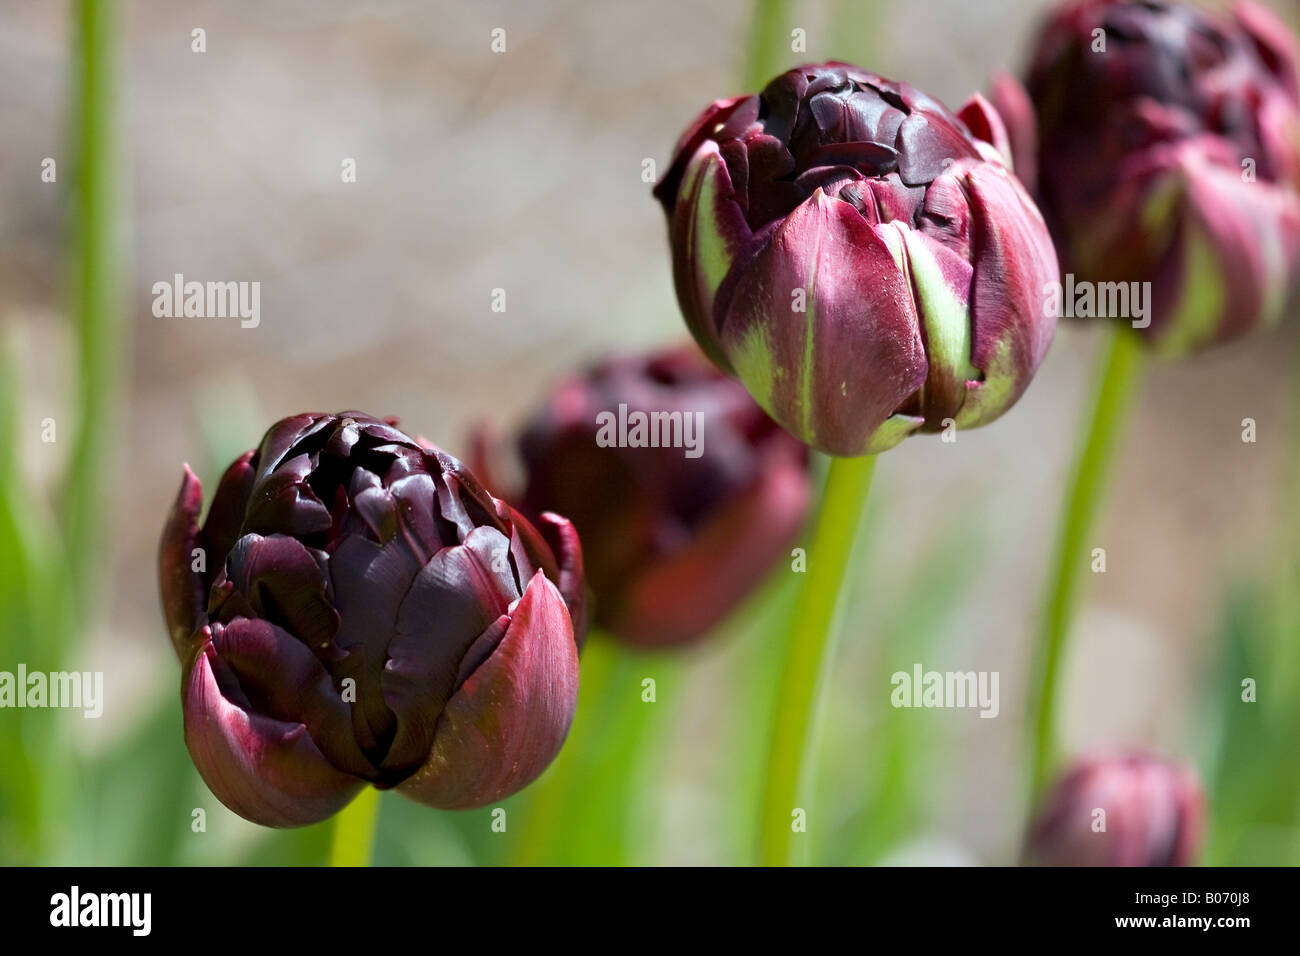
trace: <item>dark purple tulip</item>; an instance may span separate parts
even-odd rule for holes
[[[1006,412],[1027,386],[1050,344],[1056,321],[1042,306],[1044,284],[1057,278],[1057,260],[1041,215],[1006,165],[1009,143],[999,114],[977,95],[957,115],[916,89],[842,63],[800,66],[774,79],[762,93],[715,101],[679,139],[670,169],[654,189],[667,214],[677,296],[690,330],[713,361],[742,381],[763,408],[795,436],[832,455],[855,456],[887,450],[915,431],[984,425]]]
[[[337,415],[305,414],[283,419],[225,472],[200,530],[201,487],[188,468],[160,544],[160,580],[165,616],[181,666],[186,741],[195,764],[217,798],[243,817],[268,826],[298,826],[323,820],[342,808],[365,784],[395,789],[420,803],[446,809],[482,806],[519,790],[549,765],[565,738],[576,704],[584,590],[580,547],[570,523],[552,514],[540,515],[540,530],[488,493],[461,462],[366,414],[345,411]]]
[[[1069,770],[1046,797],[1030,830],[1025,862],[1035,865],[1083,866],[1182,866],[1192,864],[1201,840],[1204,818],[1204,796],[1197,776],[1191,768],[1142,755],[1100,755],[1081,761]]]
[[[1063,268],[1083,282],[1151,282],[1148,314],[1116,316],[1134,320],[1158,355],[1180,356],[1275,322],[1283,311],[1300,268],[1300,112],[1295,38],[1263,7],[1241,2],[1231,13],[1200,11],[1184,4],[1151,0],[1083,0],[1059,7],[1042,30],[1027,78],[1028,99],[1021,98],[1006,80],[993,96],[1019,144],[1018,169],[1034,165],[1028,141],[1038,123],[1037,198],[1056,240]]]
[[[514,441],[526,474],[518,499],[528,515],[564,508],[582,537],[596,621],[622,639],[641,645],[681,644],[704,634],[746,596],[781,557],[787,557],[808,510],[810,495],[806,447],[774,424],[741,388],[691,346],[641,355],[610,358],[562,381]],[[618,416],[621,404],[633,423],[637,412],[699,417],[700,455],[691,458],[684,447],[632,447],[603,444],[600,423]],[[488,441],[480,433],[475,468],[491,484]]]

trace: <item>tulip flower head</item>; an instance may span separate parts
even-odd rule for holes
[[[514,440],[525,475],[517,499],[527,515],[558,511],[570,517],[582,538],[597,624],[630,643],[657,646],[686,643],[708,632],[756,586],[779,558],[787,556],[806,516],[811,496],[806,447],[776,425],[735,381],[718,371],[693,345],[646,354],[611,357],[561,381]],[[505,470],[490,460],[503,458],[482,431],[476,437],[475,470],[497,491],[493,476]],[[612,440],[611,428],[622,421],[644,424],[640,440]],[[689,425],[699,444],[686,447],[668,440],[677,421]]]
[[[470,808],[498,800],[527,784],[547,766],[563,742],[576,705],[579,645],[584,635],[582,559],[575,531],[558,515],[541,515],[540,531],[510,506],[490,496],[461,462],[366,414],[296,415],[273,424],[258,448],[236,459],[222,478],[201,528],[201,485],[188,468],[162,536],[159,564],[164,613],[181,665],[186,746],[205,781],[222,803],[249,820],[271,826],[301,826],[327,818],[369,783],[439,808]]]
[[[1069,770],[1046,797],[1031,828],[1026,853],[1027,862],[1037,865],[1080,866],[1184,866],[1193,862],[1200,842],[1204,820],[1204,797],[1197,775],[1189,768],[1141,755],[1098,755],[1081,761]]]
[[[1042,309],[1042,288],[1058,277],[1055,252],[1040,213],[1008,167],[1009,141],[998,113],[977,95],[957,114],[905,83],[896,83],[843,63],[801,66],[777,77],[761,93],[716,101],[691,124],[677,144],[674,161],[654,190],[667,215],[677,296],[690,330],[716,364],[738,377],[772,418],[807,443],[830,454],[851,457],[888,450],[914,431],[983,425],[1003,414],[1023,392],[1050,345],[1056,318]]]
[[[1030,142],[1037,124],[1037,197],[1056,239],[1063,269],[1089,285],[1149,283],[1147,315],[1114,315],[1131,320],[1158,354],[1175,358],[1276,322],[1293,290],[1300,261],[1300,102],[1295,39],[1271,13],[1251,3],[1240,3],[1229,13],[1201,11],[1185,4],[1158,0],[1080,0],[1060,6],[1044,27],[1026,80],[1027,99],[1006,82],[993,96],[1018,141]],[[1016,155],[1018,167],[1035,165],[1032,156]]]

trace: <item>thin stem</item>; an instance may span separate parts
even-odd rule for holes
[[[1099,377],[1085,439],[1075,463],[1060,524],[1054,559],[1054,572],[1047,598],[1037,652],[1038,658],[1031,715],[1034,731],[1030,770],[1034,798],[1042,792],[1057,756],[1056,704],[1060,671],[1072,620],[1080,598],[1082,572],[1092,558],[1089,541],[1102,494],[1105,488],[1123,423],[1137,385],[1143,357],[1141,341],[1135,332],[1121,325],[1113,333],[1109,346],[1102,353]]]
[[[748,55],[745,65],[745,89],[749,91],[759,91],[777,74],[788,60],[790,52],[787,45],[789,38],[787,31],[792,3],[788,0],[756,0],[748,47]]]
[[[796,831],[796,810],[807,810],[799,798],[806,797],[821,691],[830,660],[836,623],[846,592],[844,585],[874,469],[875,456],[856,458],[834,458],[831,463],[811,547],[807,551],[807,568],[795,606],[784,655],[759,821],[761,864],[782,866],[802,859],[806,840],[796,849],[795,838],[806,834]]]
[[[67,578],[77,586],[74,610],[83,621],[107,565],[104,553],[106,502],[113,473],[114,449],[121,442],[117,424],[119,387],[126,356],[126,336],[120,309],[119,196],[115,118],[117,4],[111,0],[77,0],[74,50],[73,115],[74,142],[71,203],[72,256],[68,266],[78,347],[77,383],[79,388],[76,430],[67,479]]]
[[[351,803],[340,812],[335,818],[329,855],[329,865],[333,867],[362,867],[370,865],[376,829],[380,792],[372,786],[366,786]]]
[[[511,860],[514,865],[624,865],[631,862],[639,846],[633,837],[638,783],[648,761],[657,758],[657,741],[673,717],[672,703],[678,663],[674,654],[642,651],[624,646],[607,634],[593,630],[583,653],[579,703],[573,728],[553,767],[528,790],[523,812],[524,828]],[[651,676],[656,682],[655,703],[643,699],[642,680]]]

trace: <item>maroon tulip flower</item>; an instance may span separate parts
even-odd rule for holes
[[[1232,13],[1202,12],[1186,5],[1156,0],[1082,0],[1060,7],[1043,29],[1027,78],[1027,100],[1005,79],[993,95],[1018,143],[1017,169],[1033,167],[1033,126],[1038,124],[1037,197],[1055,238],[1064,270],[1086,283],[1150,283],[1144,314],[1111,315],[1132,321],[1159,355],[1180,356],[1277,321],[1293,289],[1300,262],[1300,103],[1295,40],[1274,16],[1253,3],[1239,3]],[[1086,304],[1082,315],[1106,314],[1101,301]]]
[[[485,491],[461,462],[366,414],[291,416],[270,427],[259,448],[243,455],[225,472],[200,529],[201,485],[188,468],[160,545],[160,582],[166,620],[180,661],[186,744],[204,780],[223,804],[251,821],[270,826],[298,826],[323,820],[342,808],[366,784],[392,789],[429,806],[452,809],[481,806],[521,789],[548,765],[564,741],[576,704],[584,590],[579,540],[567,520],[548,514],[539,517],[541,531]]]
[[[772,423],[741,386],[718,371],[692,346],[645,355],[610,358],[562,382],[514,441],[527,476],[517,498],[528,515],[560,510],[570,517],[582,537],[597,623],[621,638],[640,645],[677,645],[703,635],[745,597],[792,545],[806,515],[810,498],[806,447]],[[475,469],[493,484],[488,461],[498,451],[479,433]],[[684,440],[671,441],[676,428]]]
[[[830,454],[849,457],[884,451],[915,431],[983,425],[1003,414],[1020,396],[1048,350],[1056,317],[1043,308],[1043,287],[1058,278],[1056,257],[1042,217],[1003,160],[1010,148],[1002,121],[987,101],[975,96],[957,115],[919,91],[840,62],[799,67],[775,78],[762,93],[716,101],[695,120],[677,143],[674,161],[654,192],[667,213],[677,295],[690,330],[716,364],[738,377],[773,418],[802,440]]]
[[[1193,769],[1141,755],[1123,756],[1100,755],[1078,762],[1047,796],[1030,831],[1025,862],[1036,865],[1089,866],[1182,866],[1192,864],[1201,840],[1204,818],[1204,798],[1199,781]]]

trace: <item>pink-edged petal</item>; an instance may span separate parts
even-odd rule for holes
[[[538,776],[558,753],[576,710],[578,682],[578,656],[569,614],[559,590],[539,570],[510,615],[510,625],[494,652],[467,678],[445,706],[428,761],[397,788],[401,793],[424,804],[445,809],[480,807],[514,793]]]
[[[1029,194],[1035,195],[1037,187],[1038,146],[1038,128],[1036,112],[1027,91],[1017,77],[1007,71],[999,71],[992,77],[990,95],[993,106],[1004,125],[1010,166]]]
[[[720,288],[737,260],[745,256],[754,239],[735,195],[729,171],[716,142],[707,139],[699,147],[687,166],[678,197],[669,218],[669,235],[673,258],[673,270],[677,296],[688,326],[705,352],[724,369],[729,368],[726,353],[719,339],[716,302]]]
[[[972,427],[994,421],[1021,396],[1045,356],[1055,332],[1057,316],[1044,306],[1044,290],[1060,276],[1054,248],[1041,215],[1018,181],[1004,168],[984,162],[967,168],[953,167],[969,197],[974,271],[971,296],[972,345],[971,362],[983,375],[981,388],[970,391],[956,420],[958,427]]]
[[[207,642],[186,672],[182,690],[186,743],[194,763],[210,789],[225,806],[250,821],[270,827],[295,827],[323,821],[343,808],[366,783],[335,768],[322,754],[302,723],[281,721],[256,713],[225,697],[214,672],[218,660],[215,650]]]
[[[558,587],[570,612],[575,638],[579,651],[583,648],[587,634],[590,597],[584,569],[584,559],[578,532],[571,522],[562,516],[551,512],[545,512],[539,516],[538,529],[555,555],[558,563]]]
[[[862,455],[870,435],[926,381],[927,364],[911,288],[901,268],[901,246],[897,256],[879,228],[866,222],[851,203],[829,198],[820,189],[781,223],[738,281],[723,328],[725,347],[736,373],[762,407],[787,430],[813,446],[836,456]],[[797,311],[800,289],[804,311]]]

